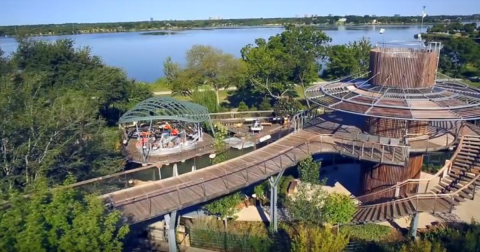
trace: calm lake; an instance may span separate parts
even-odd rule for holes
[[[185,52],[195,44],[210,45],[221,49],[225,52],[240,56],[240,49],[246,45],[254,42],[256,38],[263,38],[267,39],[271,36],[282,32],[283,28],[248,28],[244,29],[228,29],[194,30],[182,31],[172,35],[139,35],[143,32],[98,34],[87,34],[57,37],[39,37],[38,39],[50,41],[65,37],[74,39],[78,47],[90,47],[94,55],[100,56],[107,64],[124,69],[129,77],[142,81],[151,82],[163,76],[163,62],[169,56],[175,61],[184,62]],[[420,33],[420,26],[348,26],[346,27],[338,27],[324,30],[332,39],[332,44],[343,44],[365,37],[370,39],[372,43],[413,41],[413,35]],[[15,51],[18,43],[12,38],[1,38],[0,43],[0,48],[7,53]],[[381,28],[386,29],[383,35],[378,33]]]

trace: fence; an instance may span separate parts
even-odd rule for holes
[[[207,249],[218,251],[250,252],[253,251],[257,252],[267,251],[271,251],[273,244],[273,240],[269,237],[260,237],[247,234],[233,234],[220,231],[216,230],[196,229],[189,230],[190,238],[190,243],[192,247],[202,248]]]

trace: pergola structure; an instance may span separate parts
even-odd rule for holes
[[[129,139],[133,136],[137,137],[137,141],[142,141],[142,146],[141,151],[143,159],[143,163],[147,162],[148,156],[152,154],[152,150],[157,150],[162,149],[163,144],[156,144],[157,140],[163,141],[164,134],[158,131],[155,123],[170,122],[179,122],[191,125],[194,131],[198,133],[199,140],[203,134],[202,131],[201,123],[208,123],[214,135],[214,130],[208,109],[203,106],[190,102],[177,100],[170,97],[153,97],[139,103],[133,108],[126,112],[119,120],[119,126],[122,130],[123,134],[123,141],[124,145],[129,146]],[[179,132],[182,138],[181,143],[184,145],[187,133]],[[161,125],[157,127],[165,127]]]
[[[384,45],[371,50],[369,71],[358,78],[348,77],[312,87],[306,90],[305,95],[311,102],[328,109],[345,113],[359,115],[364,117],[363,131],[371,135],[385,139],[400,139],[401,143],[408,146],[410,140],[420,137],[429,138],[429,124],[433,121],[440,121],[459,122],[480,119],[480,89],[474,88],[465,84],[450,82],[437,82],[436,78],[441,45],[437,43],[426,44],[419,43],[415,46]],[[402,181],[419,178],[423,162],[423,154],[411,154],[405,161],[405,166],[366,163],[362,165],[362,191],[366,194],[381,190]],[[400,193],[412,193],[417,189],[412,187]]]

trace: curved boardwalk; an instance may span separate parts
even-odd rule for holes
[[[304,130],[300,130],[262,148],[231,160],[199,170],[175,177],[157,181],[103,195],[102,197],[111,203],[113,207],[120,210],[130,218],[131,223],[136,223],[213,199],[267,179],[269,177],[297,164],[299,160],[316,153],[337,153],[354,158],[379,163],[398,165],[403,165],[409,154],[409,147],[404,146],[384,144],[380,142],[354,138],[359,128],[342,126],[319,118],[320,122],[313,120]],[[380,221],[422,211],[439,212],[450,211],[454,205],[455,196],[466,190],[462,187],[454,195],[443,192],[437,194],[431,190],[425,190],[423,194],[396,195],[399,186],[406,186],[418,188],[433,184],[433,179],[428,181],[420,180],[411,180],[373,194],[384,193],[389,198],[395,196],[398,200],[385,203],[373,204],[367,200],[371,194],[357,198],[364,204],[359,205],[354,221],[359,222]],[[463,139],[457,153],[464,155],[479,155],[475,152],[466,152],[476,150],[475,143],[479,130],[473,126],[464,130]],[[445,178],[458,171],[459,159],[445,166],[441,171],[441,176]],[[446,148],[455,142],[448,133],[446,140],[438,140],[438,148]],[[431,140],[418,141],[416,148],[420,151],[430,149]],[[463,181],[469,178],[473,179],[468,172],[458,178]],[[469,171],[475,166],[463,167]],[[444,200],[448,200],[450,204],[446,204]],[[434,177],[439,178],[440,172]],[[454,180],[455,185],[461,185]],[[334,134],[325,134],[327,131]],[[472,162],[477,162],[475,157]],[[471,188],[469,183],[466,188]]]
[[[121,211],[129,218],[132,223],[136,223],[180,209],[210,200],[267,179],[267,178],[295,165],[298,161],[316,153],[338,153],[363,160],[367,160],[380,163],[403,165],[409,150],[403,146],[391,146],[373,142],[353,140],[334,135],[318,135],[308,131],[300,130],[262,148],[234,159],[193,172],[180,175],[180,176],[154,182],[104,195],[102,197],[110,201],[113,206]]]

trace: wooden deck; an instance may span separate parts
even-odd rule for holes
[[[131,188],[111,193],[102,196],[111,202],[114,207],[122,211],[134,224],[169,212],[173,210],[180,209],[210,200],[264,180],[280,171],[293,166],[299,161],[315,153],[339,153],[356,158],[375,162],[402,165],[408,154],[407,148],[397,147],[393,148],[376,143],[357,142],[331,135],[320,135],[304,130],[291,134],[273,143],[255,151],[234,159],[193,172]]]
[[[142,154],[139,151],[136,146],[137,140],[132,138],[127,142],[127,146],[123,148],[122,152],[129,162],[151,165],[158,165],[174,163],[205,155],[207,155],[215,152],[214,145],[214,138],[208,134],[203,134],[204,139],[200,142],[197,142],[193,148],[180,151],[173,153],[168,153],[161,155],[149,155],[146,164],[143,160]],[[251,141],[257,144],[259,143],[261,138],[267,135],[272,135],[285,129],[278,125],[266,126],[264,128],[260,133],[253,133],[249,132],[249,128],[245,125],[239,128],[236,128],[231,125],[225,126],[238,137],[242,138],[246,141]]]

